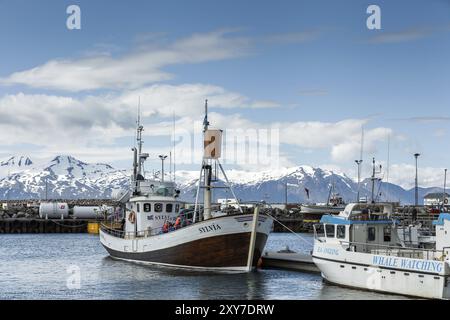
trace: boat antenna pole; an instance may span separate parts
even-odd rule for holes
[[[133,192],[135,195],[138,191],[137,188],[137,184],[138,170],[139,172],[138,166],[139,168],[138,161],[138,147],[135,142],[139,142],[139,135],[140,115],[140,96],[138,102],[137,118],[136,123],[137,127],[136,132],[136,138],[134,142],[134,147],[132,148],[133,154],[133,174],[132,178],[133,182]]]
[[[387,160],[386,178],[387,185],[386,183],[386,201],[388,201],[388,203],[390,198],[389,195],[389,182],[390,158],[390,134],[388,134],[388,143]]]
[[[202,166],[200,172],[200,176],[199,178],[197,187],[195,204],[194,209],[194,214],[193,221],[195,224],[197,215],[198,207],[198,201],[201,185],[202,179],[201,179],[204,172],[204,182],[205,186],[204,199],[204,212],[206,211],[207,201],[206,197],[208,197],[208,191],[211,192],[209,191],[207,186],[208,184],[207,179],[208,181],[208,176],[206,172],[207,163],[204,157],[203,156],[202,162]],[[203,122],[203,135],[208,129],[209,124],[208,117],[208,101],[206,98],[205,103],[205,114]],[[210,211],[210,204],[208,208]]]
[[[373,170],[371,180],[372,184],[371,189],[371,203],[375,203],[375,199],[376,200],[374,195],[375,191],[375,181],[378,180],[379,180],[375,175],[381,173],[381,165],[379,166],[380,170],[377,172],[376,170],[375,159],[374,157],[372,162],[373,164]],[[381,178],[380,180],[381,181]]]
[[[138,175],[142,175],[142,162],[143,162],[141,158],[142,150],[142,146],[143,142],[142,139],[142,135],[143,127],[140,122],[140,96],[139,98],[138,110],[137,125],[137,134],[138,154],[138,169],[137,171]]]
[[[203,162],[202,168],[204,171],[204,208],[203,212],[204,220],[211,219],[211,193],[212,167],[210,161],[204,157]],[[204,141],[205,139],[205,135],[209,127],[208,114],[208,101],[206,98],[205,103],[205,115],[203,123],[204,128],[203,129]]]
[[[372,184],[371,191],[371,203],[374,203],[374,192],[375,176],[375,159],[374,157],[372,162],[373,164],[373,170],[371,179]]]
[[[175,134],[176,129],[175,116],[175,111],[173,111],[173,182],[176,183],[176,164],[175,151],[176,147]]]
[[[363,151],[364,133],[364,127],[362,127],[361,130],[361,144],[360,155],[359,160],[355,160],[356,163],[358,168],[358,176],[357,195],[357,203],[361,202],[360,201],[360,188],[361,180],[360,182],[361,176],[361,165],[363,161],[362,157],[363,155]]]

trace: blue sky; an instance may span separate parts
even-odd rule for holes
[[[136,103],[139,95],[146,129],[146,147],[152,155],[151,164],[157,166],[157,153],[170,151],[170,125],[172,112],[176,114],[177,128],[201,119],[204,98],[210,99],[211,121],[222,127],[278,128],[280,132],[280,167],[305,164],[332,168],[353,176],[356,172],[354,162],[359,157],[361,125],[365,131],[365,171],[369,171],[369,160],[373,156],[385,164],[387,157],[387,137],[390,137],[390,179],[405,186],[413,184],[413,153],[421,152],[422,185],[441,185],[443,168],[449,167],[450,81],[450,1],[117,1],[9,1],[0,1],[0,38],[2,42],[0,72],[0,108],[4,117],[0,121],[2,158],[12,154],[29,154],[37,159],[61,153],[71,154],[83,160],[108,162],[119,167],[127,167],[130,161],[129,146],[132,141]],[[74,3],[81,8],[81,30],[68,30],[66,8]],[[381,30],[367,30],[367,6],[375,4],[381,8]],[[185,164],[179,168],[193,169],[195,165]]]

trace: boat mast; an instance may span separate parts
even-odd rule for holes
[[[176,152],[175,154],[176,147],[175,134],[176,130],[175,115],[175,111],[173,111],[173,182],[176,183],[176,156],[175,158]]]
[[[204,220],[211,219],[211,185],[212,171],[212,167],[210,161],[204,157],[203,160],[202,168],[204,171]],[[208,115],[208,100],[205,100],[205,115],[203,123],[203,130],[204,138],[209,126]]]
[[[229,188],[238,206],[239,211],[243,213],[240,203],[235,194],[231,184],[219,160],[221,151],[220,151],[222,140],[222,130],[209,130],[208,111],[208,99],[205,102],[205,115],[203,123],[203,137],[204,149],[202,161],[202,165],[198,182],[195,202],[193,222],[195,223],[197,219],[198,202],[200,190],[202,187],[204,190],[204,196],[203,200],[204,204],[203,209],[203,219],[206,220],[212,218],[212,188],[215,188],[212,184],[212,163],[219,166],[220,170],[224,176],[226,188]],[[211,150],[209,150],[211,142],[215,142],[215,147]],[[207,141],[207,139],[211,139],[211,141]],[[203,177],[203,185],[202,182],[202,175]]]
[[[363,161],[362,156],[363,158],[363,151],[364,133],[364,129],[362,126],[361,131],[361,141],[360,156],[358,160],[354,160],[357,165],[358,170],[357,177],[358,175],[357,182],[358,182],[357,189],[357,197],[356,202],[360,203],[360,198],[361,172],[361,165]]]
[[[378,173],[376,170],[375,159],[374,157],[372,162],[373,166],[373,170],[371,178],[372,185],[371,186],[371,203],[375,203],[375,194],[374,196],[375,190],[375,181],[378,180],[380,181],[382,179],[377,178],[376,175],[381,173],[381,166],[380,164]]]
[[[138,110],[137,125],[137,143],[138,151],[137,149],[138,155],[138,164],[137,173],[139,178],[139,175],[142,175],[142,169],[143,159],[141,158],[142,152],[142,143],[143,145],[142,136],[143,127],[140,123],[140,99],[139,102]]]
[[[142,148],[143,142],[142,137],[142,133],[144,129],[143,125],[141,125],[140,120],[140,97],[139,97],[137,117],[136,125],[137,123],[136,134],[136,139],[137,145],[131,150],[134,152],[133,169],[133,177],[134,193],[138,193],[138,180],[144,180],[143,168],[143,164],[149,155],[146,153],[142,153]]]
[[[333,194],[334,197],[335,193],[334,191],[335,189],[335,185],[334,178],[332,175],[331,180],[331,182],[328,196],[327,203],[326,205],[328,206],[330,205],[330,201]]]

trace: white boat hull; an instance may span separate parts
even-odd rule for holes
[[[415,259],[384,255],[346,251],[341,245],[322,243],[315,240],[313,260],[320,271],[324,280],[339,285],[381,292],[436,299],[450,299],[448,264],[443,261]]]
[[[337,214],[345,208],[343,207],[324,206],[314,205],[301,205],[301,210],[299,210],[303,213],[307,213],[324,214],[328,213],[333,214]]]

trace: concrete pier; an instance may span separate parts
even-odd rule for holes
[[[0,234],[10,233],[14,234],[25,233],[86,233],[88,230],[87,225],[89,221],[87,220],[77,220],[69,219],[65,220],[25,219],[13,219],[0,219]]]

